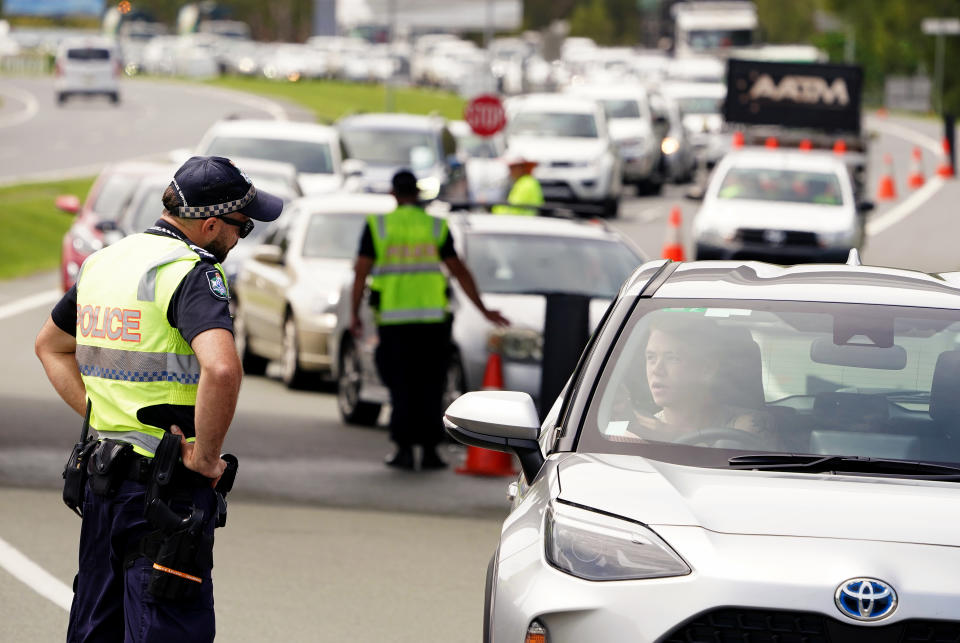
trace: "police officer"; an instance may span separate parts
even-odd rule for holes
[[[539,181],[532,175],[532,171],[536,167],[537,163],[519,156],[513,156],[506,160],[513,183],[507,199],[509,205],[497,205],[492,208],[493,214],[534,215],[539,211],[535,208],[544,205],[544,199]],[[518,207],[526,205],[535,207]]]
[[[412,471],[415,467],[413,446],[422,446],[421,470],[438,469],[446,466],[435,450],[443,436],[442,403],[451,343],[451,316],[448,310],[447,285],[441,264],[457,279],[466,295],[488,320],[497,325],[507,325],[507,321],[499,312],[488,310],[480,298],[472,275],[457,255],[445,220],[428,215],[418,204],[417,179],[409,170],[399,170],[392,179],[392,192],[399,206],[387,215],[369,217],[360,242],[353,285],[351,331],[358,337],[362,332],[359,310],[368,275],[372,274],[371,304],[375,311],[379,340],[375,358],[380,377],[390,391],[391,401],[390,436],[397,448],[386,465]]]
[[[68,629],[68,642],[212,642],[215,631],[211,578],[213,530],[219,513],[213,486],[226,467],[219,454],[235,410],[242,374],[233,339],[228,289],[220,262],[257,221],[272,221],[280,215],[283,201],[260,190],[227,158],[191,157],[178,170],[162,198],[164,213],[145,233],[131,235],[87,258],[77,281],[55,307],[36,339],[36,352],[54,388],[69,406],[88,419],[100,439],[89,460],[91,475],[86,487],[79,551],[79,567]],[[158,446],[167,431],[179,436],[182,461],[172,476],[170,508],[190,514],[203,528],[192,533],[197,550],[188,554],[192,572],[186,573],[173,562],[162,564],[150,559],[148,539],[159,532],[145,517],[144,504]],[[153,551],[167,547],[179,553],[174,542],[155,540]],[[175,598],[161,594],[157,587],[174,588]]]

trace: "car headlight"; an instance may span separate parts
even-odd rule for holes
[[[512,361],[528,361],[541,362],[543,355],[543,338],[541,332],[530,329],[510,328],[496,328],[489,333],[487,347],[490,352],[499,354]]]
[[[88,229],[78,226],[73,228],[72,232],[73,236],[72,243],[73,249],[78,253],[84,255],[89,255],[103,248],[104,244],[101,238],[94,236]]]
[[[736,237],[736,229],[728,227],[707,224],[700,226],[695,229],[695,237],[698,242],[710,244],[722,244],[732,242]]]
[[[661,146],[661,150],[664,154],[668,155],[672,155],[678,151],[680,146],[678,140],[672,137],[667,137],[662,140]]]
[[[441,185],[440,179],[434,176],[430,176],[417,181],[417,186],[420,192],[420,197],[425,200],[431,200],[437,198],[439,194]]]
[[[312,302],[311,312],[318,315],[335,312],[339,303],[340,295],[340,291],[332,291],[334,292],[320,294]]]
[[[841,231],[831,232],[823,232],[817,233],[818,244],[822,247],[845,246],[852,244],[852,232],[845,230]]]
[[[544,530],[545,538],[545,554],[549,563],[561,571],[586,580],[599,581],[648,579],[681,576],[691,573],[691,569],[669,545],[648,528],[636,522],[614,517],[562,503],[553,502],[547,511]]]

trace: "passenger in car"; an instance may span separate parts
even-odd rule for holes
[[[698,316],[683,318],[671,314],[670,319],[662,317],[651,324],[643,355],[647,385],[654,405],[660,409],[650,414],[639,410],[629,430],[638,437],[667,441],[682,437],[695,444],[695,435],[707,429],[731,429],[757,434],[774,449],[776,441],[771,415],[763,409],[763,394],[758,369],[751,369],[751,350],[758,350],[749,333],[743,334],[720,328],[713,322]],[[756,382],[750,380],[755,370]]]

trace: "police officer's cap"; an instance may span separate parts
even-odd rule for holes
[[[392,179],[392,188],[394,193],[401,196],[416,196],[420,193],[417,184],[417,178],[410,170],[402,169],[395,173]]]
[[[171,214],[184,218],[206,218],[220,216],[239,211],[249,218],[261,221],[274,221],[280,214],[283,207],[282,199],[255,188],[251,180],[227,158],[214,156],[195,156],[188,159],[176,172],[170,185],[178,195],[181,204]]]

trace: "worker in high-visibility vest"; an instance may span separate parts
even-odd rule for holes
[[[360,309],[368,276],[373,276],[370,288],[370,303],[375,315],[379,338],[375,359],[380,378],[390,391],[391,403],[390,436],[397,449],[386,461],[387,466],[409,470],[415,469],[414,447],[421,446],[420,470],[445,468],[446,464],[435,451],[443,436],[442,405],[451,346],[452,315],[448,305],[447,284],[442,265],[457,279],[464,293],[490,322],[497,325],[508,325],[507,320],[497,311],[487,309],[480,297],[472,275],[457,255],[445,220],[428,215],[418,204],[417,178],[407,169],[394,174],[392,185],[398,208],[389,214],[370,216],[363,232],[356,262],[352,299],[351,332],[358,338],[361,334]]]
[[[538,208],[545,203],[540,182],[531,174],[538,163],[519,156],[513,156],[506,159],[510,174],[513,183],[507,198],[508,205],[496,205],[491,210],[495,214],[529,215],[534,216],[538,214]],[[535,206],[533,207],[520,207],[522,206]]]
[[[37,336],[35,350],[55,390],[72,409],[85,418],[83,433],[92,428],[95,439],[77,444],[65,472],[64,501],[82,517],[79,561],[67,634],[68,641],[176,641],[180,643],[208,643],[214,640],[215,620],[211,575],[214,528],[226,521],[225,488],[213,488],[228,466],[220,452],[235,410],[243,370],[234,344],[228,285],[221,264],[235,244],[251,232],[255,221],[269,222],[280,216],[283,200],[255,188],[248,177],[224,157],[191,157],[178,169],[162,197],[164,211],[152,227],[95,252],[84,262],[75,284],[56,305]]]

